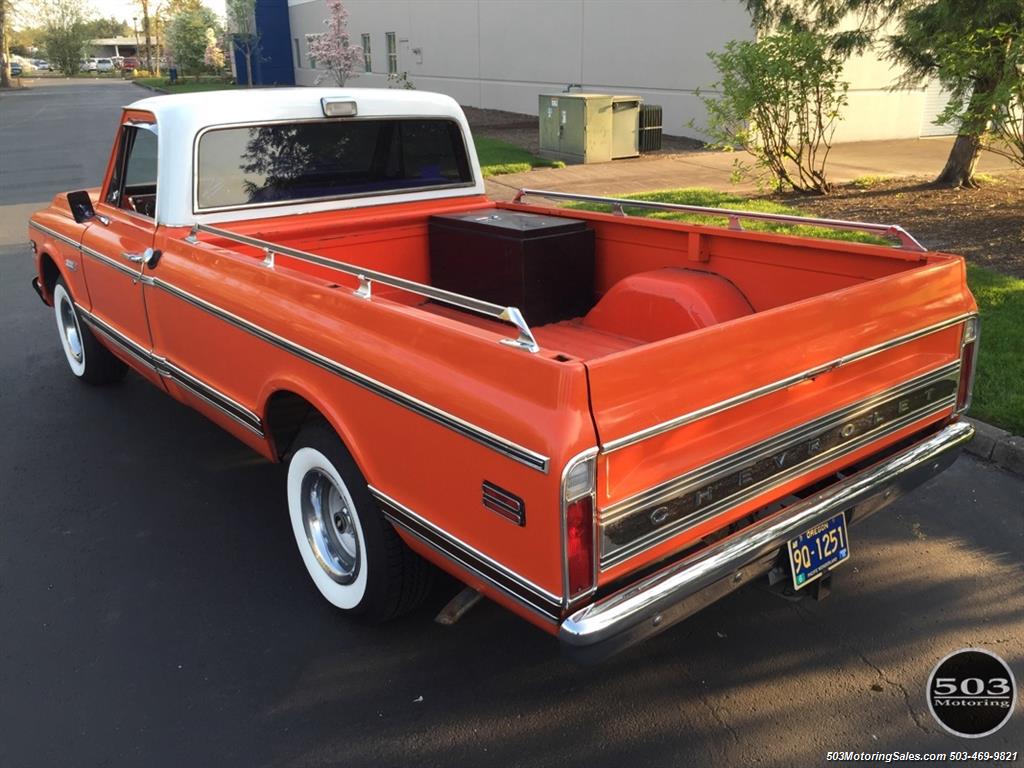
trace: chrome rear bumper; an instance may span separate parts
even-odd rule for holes
[[[768,571],[779,562],[787,542],[815,524],[845,511],[848,524],[859,522],[947,468],[957,457],[961,448],[973,437],[974,428],[966,422],[954,422],[935,434],[752,525],[621,590],[580,609],[562,622],[558,636],[566,655],[585,664],[600,661],[675,624]]]

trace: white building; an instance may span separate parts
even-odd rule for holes
[[[720,50],[730,40],[753,40],[757,34],[740,0],[346,0],[352,41],[364,47],[366,69],[352,84],[362,87],[386,86],[388,73],[406,73],[416,88],[447,93],[464,105],[536,115],[540,93],[561,91],[573,83],[587,91],[635,95],[664,108],[664,133],[699,137],[705,116],[697,90],[707,93],[717,74],[707,52]],[[896,74],[890,63],[870,54],[850,60],[843,78],[850,83],[848,104],[834,140],[839,141],[916,137],[951,132],[930,123],[946,103],[938,87],[891,91]],[[313,85],[319,74],[308,54],[307,36],[323,33],[327,10],[324,0],[288,0],[296,84]]]

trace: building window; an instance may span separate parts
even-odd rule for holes
[[[363,53],[364,72],[372,72],[371,49],[371,35],[367,33],[363,33],[361,36]]]
[[[309,48],[310,44],[320,37],[318,35],[306,35],[307,51],[307,55],[309,62],[309,68],[315,70],[316,68],[316,58],[310,53]]]
[[[388,74],[398,74],[398,58],[396,37],[396,33],[392,32],[385,33],[386,41]]]
[[[302,68],[302,60],[299,39],[295,37],[294,41],[295,65],[298,68]]]

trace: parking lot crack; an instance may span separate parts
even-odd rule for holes
[[[735,743],[739,744],[740,740],[737,732],[721,715],[719,707],[715,707],[702,693],[699,696],[701,702],[710,713],[717,723],[728,731]]]
[[[919,715],[912,706],[909,694],[903,684],[887,676],[883,669],[874,663],[861,651],[844,642],[841,638],[837,638],[837,644],[856,654],[865,665],[872,669],[882,682],[899,690],[909,715],[916,728],[924,733],[931,734],[932,730],[923,723]],[[793,608],[797,615],[810,623],[810,618],[805,607],[798,603],[794,603]]]
[[[899,690],[903,698],[907,710],[916,727],[923,732],[927,734],[931,734],[932,730],[925,726],[911,704],[909,694],[903,684],[888,677],[881,668],[869,660],[863,652],[857,650],[856,652],[861,660],[874,671],[883,682]]]

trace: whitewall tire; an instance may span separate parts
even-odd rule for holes
[[[53,291],[53,307],[60,340],[69,366],[73,374],[77,377],[82,378],[86,370],[85,352],[81,324],[73,302],[63,282],[58,280]]]
[[[127,366],[98,341],[79,313],[63,278],[57,280],[52,290],[53,308],[59,336],[66,360],[73,375],[80,380],[93,384],[105,384],[121,380],[127,372]]]
[[[365,595],[369,564],[364,549],[364,536],[358,513],[350,492],[337,470],[323,453],[313,447],[302,447],[293,455],[288,468],[287,483],[288,503],[293,531],[304,563],[311,577],[324,598],[337,607],[346,610],[359,609]]]
[[[409,549],[382,514],[352,456],[327,422],[315,416],[300,431],[289,451],[287,479],[287,499],[292,528],[303,563],[318,590],[328,602],[347,613],[374,622],[384,621],[411,610],[429,593],[434,574],[433,567]]]

